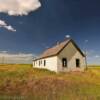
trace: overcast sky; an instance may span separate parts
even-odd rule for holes
[[[6,54],[9,54],[9,56],[22,54],[30,56],[31,59],[32,55],[37,55],[41,53],[42,51],[48,47],[50,47],[56,43],[58,41],[63,41],[66,35],[70,35],[84,52],[85,48],[86,48],[88,56],[88,63],[95,64],[100,64],[100,45],[99,47],[100,39],[100,0],[28,0],[28,3],[27,0],[0,0],[0,47],[1,55],[3,51],[6,51]]]

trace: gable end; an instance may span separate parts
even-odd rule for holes
[[[85,56],[85,55],[77,45],[72,39],[67,43],[66,44],[57,54],[57,55],[61,53],[64,48],[71,42],[72,42],[72,43],[75,47],[80,53],[84,58]]]

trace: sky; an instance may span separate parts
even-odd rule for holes
[[[0,50],[1,60],[3,56],[3,55],[8,57],[16,56],[24,62],[25,56],[26,58],[25,62],[30,62],[32,58],[32,56],[36,56],[40,54],[44,50],[49,47],[56,44],[58,41],[62,41],[64,40],[66,35],[70,35],[71,37],[78,45],[83,51],[87,50],[88,63],[91,64],[100,64],[100,45],[99,47],[100,39],[100,0],[28,0],[28,3],[27,0],[0,0]]]

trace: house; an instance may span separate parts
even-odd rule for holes
[[[59,72],[75,71],[84,71],[84,70],[86,67],[85,60],[85,56],[84,54],[77,45],[72,39],[66,39],[66,40],[60,43],[57,43],[57,45],[44,51],[43,54],[42,54],[37,58],[33,60],[33,67],[40,68],[48,69],[52,71]]]

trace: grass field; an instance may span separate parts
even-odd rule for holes
[[[100,67],[98,66],[90,66],[88,70],[84,72],[76,72],[62,73],[56,74],[55,72],[51,72],[47,70],[39,69],[34,69],[33,70],[32,65],[0,65],[0,100],[100,100]]]

